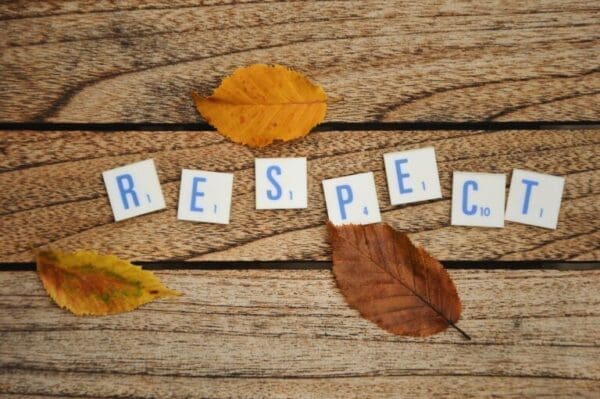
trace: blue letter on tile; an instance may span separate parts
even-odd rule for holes
[[[399,159],[395,160],[395,165],[398,182],[399,186],[399,190],[400,194],[405,194],[413,192],[412,188],[406,187],[404,185],[404,179],[410,177],[410,173],[402,173],[401,166],[403,164],[408,163],[408,159]]]
[[[351,186],[347,185],[336,186],[336,191],[340,210],[341,220],[345,220],[347,217],[345,206],[353,201],[353,194]],[[346,194],[345,196],[343,195],[344,191]]]
[[[468,206],[468,196],[469,186],[475,191],[479,190],[478,189],[478,185],[476,181],[472,180],[466,180],[463,186],[462,208],[464,215],[474,215],[477,211],[477,205]]]
[[[529,205],[531,194],[532,188],[535,186],[539,185],[539,182],[534,180],[522,179],[522,183],[526,185],[525,196],[523,205],[522,210],[522,214],[527,214],[528,212]]]
[[[136,207],[140,206],[137,194],[134,190],[134,182],[132,176],[129,174],[124,174],[116,177],[118,187],[123,205],[126,210],[130,209],[129,208],[129,203],[127,199],[127,194],[131,195],[133,202]]]
[[[206,182],[206,178],[197,176],[193,178],[191,194],[191,205],[190,210],[193,212],[202,212],[205,210],[201,207],[196,205],[196,198],[199,197],[204,197],[205,193],[198,190],[198,185],[202,182]]]
[[[275,189],[274,192],[271,190],[267,190],[267,198],[270,200],[279,200],[282,195],[282,190],[281,186],[275,179],[273,175],[275,172],[278,176],[282,174],[281,167],[277,165],[272,165],[267,168],[267,177]]]

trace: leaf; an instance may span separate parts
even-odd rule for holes
[[[46,250],[37,253],[36,258],[38,274],[47,292],[58,305],[67,309],[77,315],[105,315],[129,311],[158,298],[182,295],[163,286],[156,276],[151,272],[143,270],[139,267],[111,255],[102,255],[95,252],[81,251],[70,253],[60,251]]]
[[[277,140],[289,141],[307,135],[312,128],[325,118],[327,96],[322,88],[312,83],[303,75],[280,65],[255,64],[250,66],[238,69],[230,76],[224,79],[221,84],[210,97],[203,98],[196,93],[192,93],[197,109],[202,116],[223,135],[238,143],[246,144],[252,147],[263,147]]]
[[[333,272],[338,285],[350,306],[358,310],[363,317],[374,322],[384,329],[397,335],[426,336],[443,331],[450,325],[458,330],[468,339],[471,338],[455,325],[461,314],[461,304],[454,284],[440,262],[433,258],[422,248],[414,246],[406,234],[395,231],[385,223],[366,225],[350,225],[338,226],[328,223],[333,255]]]

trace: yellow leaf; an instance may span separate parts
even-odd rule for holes
[[[58,305],[67,309],[77,315],[105,315],[129,311],[158,298],[182,295],[165,287],[152,272],[142,270],[140,267],[111,255],[102,255],[95,252],[85,251],[78,251],[74,253],[67,253],[60,251],[47,250],[36,253],[36,258],[38,274],[47,292]]]
[[[262,147],[271,143],[275,140],[289,141],[307,135],[312,128],[323,120],[327,106],[327,96],[321,87],[312,83],[303,75],[280,65],[255,64],[247,67],[238,69],[230,76],[224,79],[221,84],[210,97],[203,98],[196,93],[192,93],[197,109],[203,117],[223,135],[238,143],[246,144],[252,147]]]

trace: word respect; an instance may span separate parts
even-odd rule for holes
[[[507,200],[505,200],[506,174],[453,171],[451,219],[452,225],[493,227],[503,227],[506,220],[552,229],[557,226],[565,178],[514,168]],[[103,178],[116,222],[166,208],[154,161],[149,159],[102,172]],[[442,198],[434,147],[417,149],[383,154],[390,204],[397,205]],[[181,220],[225,224],[229,224],[234,174],[199,170],[182,169],[177,218]],[[256,158],[255,163],[255,193],[256,209],[300,209],[308,207],[307,158]],[[366,224],[380,222],[381,218],[373,172],[367,172],[322,180],[328,218],[335,224]]]

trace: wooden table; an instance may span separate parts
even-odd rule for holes
[[[251,2],[235,5],[216,0],[200,5],[185,0],[137,2],[125,1],[14,2],[0,4],[0,397],[176,397],[357,397],[600,397],[600,100],[600,6],[593,1],[416,2],[369,1]],[[425,339],[398,337],[384,332],[349,308],[333,282],[325,227],[326,214],[320,180],[370,170],[374,171],[384,221],[409,235],[447,265],[464,303],[460,326],[474,338],[469,343],[453,330]],[[196,114],[188,92],[208,93],[235,68],[257,62],[285,64],[305,73],[338,100],[330,105],[325,123],[304,140],[254,150],[226,141]],[[46,295],[33,269],[32,249],[47,245],[64,249],[97,249],[141,262],[185,297],[154,302],[130,313],[115,316],[78,318],[58,308]],[[509,173],[516,167],[567,177],[558,230],[548,230],[509,222],[503,230],[450,226],[451,172],[457,170]],[[168,210],[114,224],[101,177],[102,170],[154,157],[168,205]],[[398,207],[390,207],[383,171],[382,153],[431,145],[436,148],[444,199]],[[175,218],[181,168],[235,172],[234,201],[230,226],[177,222]],[[309,210],[255,211],[252,159],[265,156],[306,156],[309,161]]]

